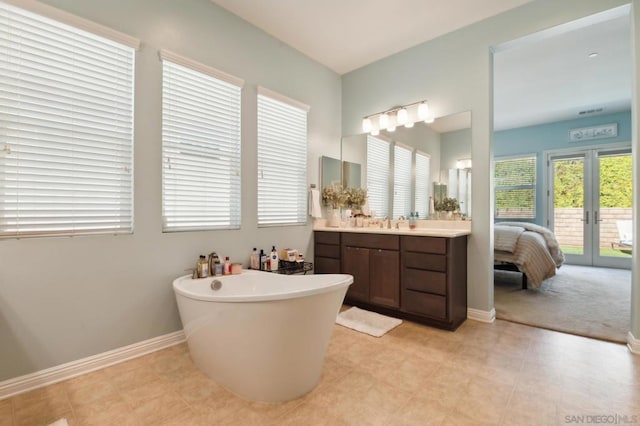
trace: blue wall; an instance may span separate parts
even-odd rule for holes
[[[627,142],[631,143],[631,111],[617,113],[532,126],[494,132],[493,137],[495,158],[525,154],[537,154],[536,218],[530,221],[543,225],[543,190],[542,186],[545,169],[543,162],[543,152],[550,150],[599,146],[611,143]],[[568,133],[570,129],[600,125],[618,123],[618,136],[614,138],[598,139],[590,141],[568,142]]]

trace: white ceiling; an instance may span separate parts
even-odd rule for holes
[[[340,74],[348,72],[398,52],[526,3],[532,0],[368,0],[210,0],[215,3]]]
[[[618,8],[560,26],[499,46],[494,57],[494,129],[499,130],[583,117],[579,111],[597,110],[589,115],[604,114],[631,109],[631,46],[629,6]],[[522,5],[533,0],[397,0],[392,2],[385,0],[210,0],[340,74],[345,73],[465,26]],[[594,58],[587,57],[592,51],[600,54]]]
[[[494,56],[494,129],[500,130],[629,110],[631,106],[632,85],[631,46],[631,20],[628,7],[622,7],[594,15],[511,42],[499,49]],[[589,53],[598,52],[596,58],[589,58]],[[597,111],[587,114],[578,114],[582,111]]]

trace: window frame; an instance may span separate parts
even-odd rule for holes
[[[132,234],[134,229],[134,105],[136,52],[140,44],[138,39],[45,4],[13,0],[0,1],[0,22],[14,22],[21,41],[20,50],[11,50],[7,43],[7,52],[15,52],[22,60],[15,63],[14,75],[25,76],[9,95],[33,98],[38,107],[23,115],[16,103],[7,97],[6,109],[19,116],[17,120],[8,120],[0,141],[0,180],[6,179],[0,187],[0,196],[6,199],[15,198],[15,217],[10,213],[0,225],[0,239],[70,236]],[[114,96],[116,100],[104,100],[97,96],[82,100],[87,92],[77,89],[83,81],[96,92],[102,87],[97,82],[107,81],[115,87],[105,97]],[[96,73],[86,72],[88,64],[115,58],[122,59],[112,67],[88,68]],[[38,74],[43,66],[58,66],[59,74],[55,75]],[[40,122],[43,115],[49,118],[49,126]],[[30,27],[30,33],[17,26],[21,23]],[[20,174],[19,170],[25,168],[32,172]],[[69,74],[70,66],[77,74]],[[10,211],[11,207],[7,203],[4,208]],[[12,61],[6,56],[8,65]]]
[[[494,220],[535,220],[537,215],[537,191],[538,179],[537,175],[538,171],[538,159],[536,153],[528,153],[526,154],[521,154],[497,157],[494,160],[494,170],[493,174],[494,184]],[[497,163],[509,161],[527,160],[532,158],[533,162],[532,184],[510,185],[498,185],[497,182],[496,175]],[[530,190],[532,195],[532,202],[531,215],[498,215],[499,210],[497,205],[498,201],[498,195],[499,191],[512,191],[515,190]]]
[[[241,207],[241,145],[242,94],[244,80],[212,67],[163,49],[158,53],[162,63],[163,86],[162,91],[162,202],[162,233],[240,229],[242,220]],[[219,194],[225,194],[225,213],[219,215],[217,203],[199,202],[203,200],[216,200]],[[199,97],[201,101],[206,85],[211,91],[206,93],[207,103],[203,103],[198,111],[190,107]],[[229,157],[225,163],[208,153],[219,152]],[[228,173],[203,173],[202,169],[223,170],[229,168]],[[172,168],[171,158],[179,166],[179,170],[169,172]],[[222,179],[228,179],[229,186],[220,185]],[[167,81],[171,73],[175,73],[174,80]],[[201,128],[201,133],[194,133],[193,128]],[[198,218],[190,212],[200,211]],[[189,133],[182,129],[191,126]],[[210,113],[206,117],[202,115],[203,111]],[[195,164],[194,155],[201,164]],[[200,184],[193,184],[195,178]],[[201,189],[197,196],[188,194],[194,194]],[[194,86],[187,86],[191,81]],[[177,86],[168,88],[169,84]]]
[[[257,130],[256,145],[256,221],[258,228],[290,226],[308,226],[308,170],[309,118],[310,106],[262,86],[258,86],[256,98],[256,126]],[[286,170],[289,179],[285,181],[282,164],[288,162],[290,166]],[[287,131],[273,126],[274,123],[287,125]],[[275,115],[277,110],[285,115]],[[288,203],[283,206],[283,198]],[[282,190],[287,194],[283,197]],[[276,120],[267,122],[266,119]]]

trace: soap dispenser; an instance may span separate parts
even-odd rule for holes
[[[275,246],[272,246],[272,249],[270,257],[270,262],[269,269],[272,271],[277,271],[278,269],[278,254],[275,248]]]

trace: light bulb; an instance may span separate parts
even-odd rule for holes
[[[424,122],[429,124],[434,122],[435,118],[433,115],[434,114],[428,114],[424,121]]]
[[[373,129],[372,129],[370,134],[373,136],[378,136],[379,134],[379,129],[375,128]]]
[[[405,124],[405,128],[410,128],[414,127],[414,122],[410,121],[409,121]]]
[[[406,108],[401,108],[397,113],[397,124],[400,125],[407,123],[407,119],[408,115]]]
[[[372,129],[372,123],[370,118],[364,118],[362,122],[362,128],[363,132],[367,133],[371,131]]]
[[[429,106],[427,102],[423,102],[419,104],[418,109],[418,116],[419,120],[425,120],[428,118],[429,112]]]
[[[394,132],[396,129],[396,125],[394,123],[390,123],[387,127],[386,130],[389,132]]]
[[[382,128],[386,128],[389,124],[389,116],[387,113],[383,113],[379,118],[379,127]]]

